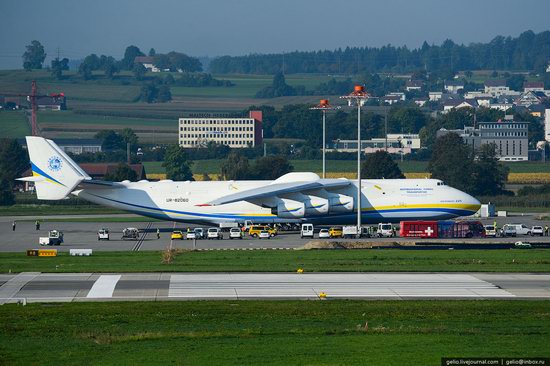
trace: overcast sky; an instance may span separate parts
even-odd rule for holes
[[[538,32],[550,29],[550,0],[462,0],[458,1],[436,0],[388,0],[382,1],[360,0],[333,1],[321,0],[155,0],[95,0],[91,1],[67,0],[0,0],[0,68],[21,68],[21,57],[25,46],[35,38],[43,44],[49,57],[56,55],[59,47],[61,57],[77,59],[93,53],[122,57],[125,47],[133,43],[146,52],[153,46],[158,53],[174,50],[197,56],[211,56],[343,48],[349,46],[407,45],[412,48],[419,47],[424,42],[439,44],[448,37],[458,43],[487,42],[497,35],[516,36],[528,29]]]

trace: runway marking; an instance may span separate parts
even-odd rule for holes
[[[514,297],[516,296],[490,283],[466,274],[300,274],[279,274],[275,273],[253,274],[222,274],[185,274],[171,275],[169,287],[168,297],[191,298],[223,298],[232,299],[255,298],[317,298],[320,292],[324,292],[333,298],[491,298]]]
[[[29,282],[35,278],[40,275],[40,272],[22,272],[15,276],[10,279],[1,286],[0,287],[0,305],[4,304],[12,298]]]
[[[86,297],[89,298],[112,298],[114,290],[117,284],[121,277],[121,275],[101,275],[95,282],[91,289]]]

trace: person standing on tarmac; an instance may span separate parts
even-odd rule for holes
[[[157,237],[157,239],[160,239],[160,231],[158,227],[156,231]]]
[[[36,219],[35,226],[35,230],[39,231],[40,229],[40,222],[37,220]]]
[[[548,236],[549,232],[549,228],[548,225],[545,225],[544,230],[544,236]]]
[[[12,231],[15,231],[16,227],[16,221],[14,220],[12,224]]]

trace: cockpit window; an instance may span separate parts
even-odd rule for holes
[[[441,181],[437,183],[437,186],[445,186],[445,183]]]

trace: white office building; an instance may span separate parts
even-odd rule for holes
[[[179,119],[179,145],[184,148],[205,147],[209,142],[213,142],[235,148],[242,148],[253,147],[261,145],[263,137],[262,122],[262,111],[250,111],[249,117],[226,117],[222,115],[208,114],[199,114]]]

